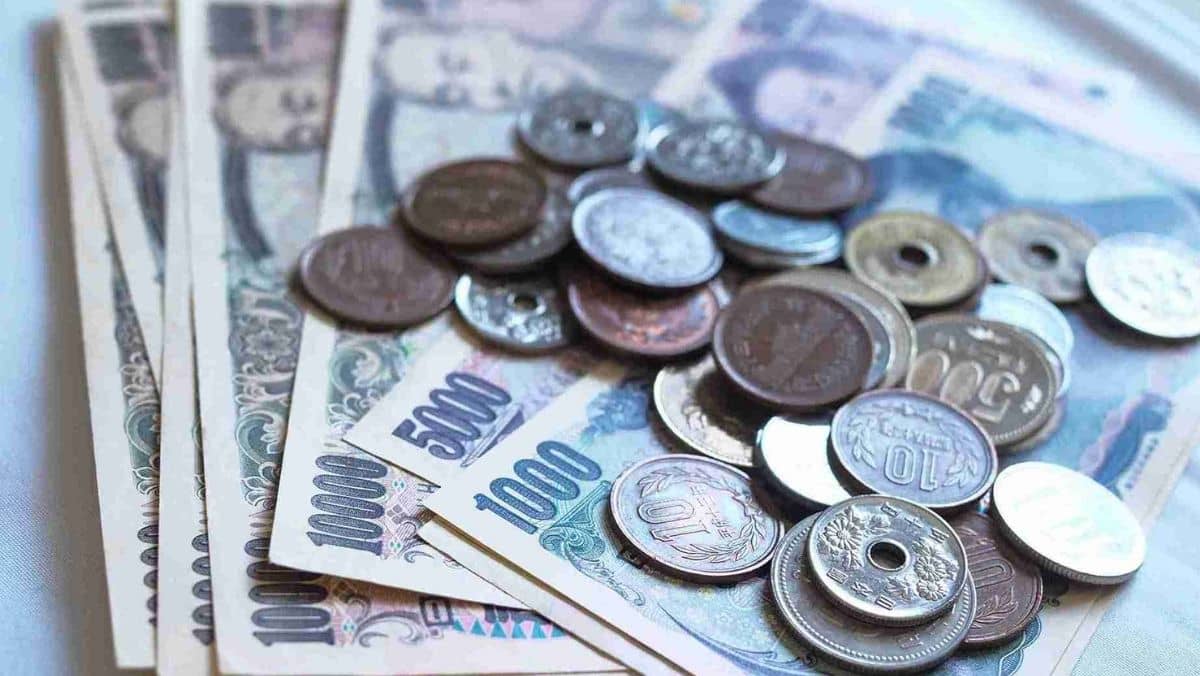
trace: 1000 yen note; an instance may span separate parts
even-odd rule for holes
[[[210,550],[219,667],[235,673],[399,673],[606,670],[616,665],[534,613],[408,592],[276,565],[267,561],[302,315],[289,293],[285,278],[298,250],[312,233],[343,8],[334,3],[200,2],[184,5],[180,38],[186,115],[192,267]],[[384,492],[377,462],[341,455],[322,458],[320,484],[332,491],[325,505],[332,506],[347,490]],[[348,368],[343,374],[351,387],[366,368]],[[463,579],[477,578],[458,567]]]
[[[159,396],[150,369],[149,358],[123,272],[122,263],[112,239],[102,194],[82,117],[83,104],[73,85],[64,54],[59,53],[59,75],[69,171],[74,252],[87,373],[89,406],[114,649],[117,665],[122,668],[143,668],[155,665],[155,606],[158,521]]]
[[[388,225],[399,195],[413,177],[439,163],[472,155],[513,155],[513,128],[517,112],[546,92],[586,83],[631,98],[650,93],[692,43],[731,28],[743,3],[689,4],[685,12],[652,0],[559,1],[434,4],[423,12],[408,4],[366,0],[353,3],[348,29],[357,38],[346,42],[319,228],[324,234],[352,225]],[[414,535],[427,515],[419,505],[437,485],[412,473],[378,460],[341,440],[350,427],[394,387],[409,391],[408,372],[426,356],[420,346],[434,340],[433,332],[451,330],[443,317],[428,328],[395,334],[357,332],[314,313],[305,320],[271,553],[273,562],[407,588],[429,588],[429,584],[459,596],[482,593],[458,580],[447,591],[443,574],[410,572],[417,561],[426,569],[462,570]],[[486,353],[487,375],[515,402],[499,414],[528,416],[538,405],[585,369],[574,358],[509,361],[497,352]],[[344,498],[330,492],[331,484],[323,478],[330,463],[355,463],[368,468],[381,492],[356,496],[361,501],[348,521],[334,507]],[[436,336],[436,350],[429,355],[472,349],[455,334]],[[436,382],[450,373],[435,366],[424,370],[423,382]],[[430,396],[422,384],[412,389],[415,397]],[[493,440],[507,429],[488,425]],[[486,450],[488,441],[472,445],[472,453]]]

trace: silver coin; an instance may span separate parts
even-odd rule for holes
[[[834,293],[842,301],[844,305],[862,321],[872,340],[872,361],[863,385],[863,391],[871,390],[879,387],[889,371],[894,355],[895,342],[888,330],[884,320],[873,307],[853,297]]]
[[[1200,253],[1175,239],[1147,233],[1124,233],[1105,238],[1091,251],[1086,264],[1086,279],[1093,296],[1108,313],[1122,323],[1140,332],[1157,337],[1175,339],[1200,336]]]
[[[786,160],[785,154],[764,135],[736,122],[728,121],[697,121],[663,125],[649,135],[647,161],[656,171],[673,181],[690,187],[722,193],[735,193],[762,183],[779,174]]]
[[[816,576],[806,554],[807,544],[819,515],[813,515],[796,524],[784,537],[771,568],[771,589],[776,606],[791,630],[822,656],[842,667],[860,672],[883,674],[916,672],[931,669],[949,658],[962,643],[970,629],[976,610],[976,594],[969,580],[948,611],[932,622],[916,627],[884,627],[858,620],[844,613],[816,586]]]
[[[633,157],[639,134],[639,113],[633,103],[594,90],[574,88],[544,98],[522,112],[518,119],[517,129],[522,141],[542,158],[552,163],[572,167],[593,167],[622,162]]]
[[[691,363],[667,366],[659,371],[653,386],[654,403],[659,416],[673,435],[691,449],[709,457],[741,467],[752,467],[755,434],[759,425],[769,414],[751,402],[738,396],[717,369],[712,354],[706,354],[703,358]]]
[[[627,540],[653,563],[685,578],[709,582],[732,580],[749,574],[769,563],[783,532],[783,525],[765,510],[751,490],[750,478],[743,472],[716,460],[687,454],[669,454],[644,460],[626,469],[614,482],[610,496],[610,508],[617,526]]]
[[[1069,579],[1096,585],[1117,584],[1130,578],[1143,563],[1146,549],[1145,537],[1135,516],[1118,497],[1084,474],[1055,464],[1040,462],[1026,462],[1010,466],[1000,473],[993,489],[991,510],[1008,539],[1042,567]]]
[[[611,188],[590,195],[576,206],[572,221],[574,235],[581,249],[594,262],[615,277],[638,286],[660,289],[681,289],[698,285],[712,278],[720,269],[723,257],[713,238],[708,220],[704,215],[674,199],[649,190],[630,188]]]
[[[835,243],[828,249],[812,253],[789,255],[776,254],[738,244],[718,233],[716,238],[724,251],[737,260],[750,267],[765,270],[779,270],[817,266],[837,260],[841,255],[841,241]]]
[[[758,432],[756,458],[769,482],[784,495],[808,509],[821,509],[850,498],[850,494],[837,478],[830,464],[828,441],[830,433],[830,417],[773,416]]]
[[[1076,302],[1084,297],[1084,265],[1089,252],[1096,245],[1097,237],[1090,229],[1060,215],[1029,209],[1014,209],[1001,212],[991,217],[981,227],[976,240],[993,274],[1003,281],[1029,288],[1055,302]]]
[[[574,327],[569,310],[554,281],[544,277],[498,279],[464,273],[455,286],[455,305],[469,326],[485,339],[511,349],[530,352],[550,351],[569,344],[574,334]]]
[[[654,184],[646,174],[623,167],[611,167],[590,170],[581,174],[571,182],[567,192],[568,198],[572,204],[577,204],[585,198],[595,193],[608,188],[639,188],[652,190],[656,189]]]
[[[1060,395],[1068,389],[1070,378],[1070,357],[1074,344],[1073,330],[1061,310],[1038,293],[1019,286],[1008,284],[989,284],[984,289],[975,313],[981,318],[1005,322],[1028,330],[1049,344],[1063,366],[1063,377],[1059,390]]]
[[[838,606],[857,618],[885,626],[910,626],[927,623],[945,612],[962,591],[968,577],[967,554],[953,529],[937,515],[925,508],[901,499],[876,495],[866,495],[851,498],[824,511],[814,523],[808,549],[813,578]]]
[[[832,249],[840,251],[843,230],[836,221],[826,218],[805,219],[764,210],[738,200],[730,200],[719,205],[713,210],[712,219],[716,231],[726,239],[739,245],[782,256],[797,256],[826,252]]]
[[[849,477],[870,492],[905,499],[935,510],[953,511],[976,501],[991,487],[997,473],[998,459],[989,436],[973,419],[952,405],[920,393],[900,389],[864,393],[841,407],[833,419],[831,440],[836,460]]]
[[[1061,426],[1065,415],[1066,407],[1066,401],[1061,399],[1056,402],[1054,410],[1050,417],[1037,432],[1021,442],[997,449],[998,453],[1006,456],[1023,453],[1037,448],[1053,437]]]
[[[538,224],[532,229],[514,239],[492,247],[471,249],[451,249],[447,252],[455,259],[485,274],[504,275],[528,272],[560,253],[572,241],[571,222],[572,207],[565,193],[559,188],[550,188]]]
[[[1065,387],[1063,384],[1068,377],[1067,366],[1057,352],[1051,347],[1049,343],[1033,332],[1018,326],[1017,328],[1026,334],[1028,339],[1040,348],[1047,361],[1050,365],[1055,377],[1058,387],[1056,393],[1056,398],[1062,398],[1065,394]]]

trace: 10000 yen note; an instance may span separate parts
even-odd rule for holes
[[[201,2],[184,5],[180,35],[186,116],[192,266],[210,550],[218,659],[221,670],[242,673],[394,673],[606,670],[616,665],[533,613],[390,589],[268,563],[267,556],[302,315],[288,291],[286,277],[300,247],[312,234],[343,8],[333,3]],[[376,464],[341,455],[320,460],[321,484],[333,490],[379,485]],[[460,567],[458,575],[476,579]]]
[[[116,663],[122,668],[152,667],[155,662],[156,546],[158,535],[159,396],[149,367],[149,358],[123,272],[121,258],[111,236],[105,205],[82,117],[83,105],[71,79],[64,53],[59,54],[59,71],[69,172],[74,253],[85,353],[96,478]]]
[[[512,155],[515,113],[545,93],[580,84],[593,85],[632,98],[650,93],[692,43],[719,38],[742,12],[742,3],[662,3],[655,0],[609,0],[467,3],[434,3],[419,12],[410,4],[366,0],[352,4],[349,31],[360,38],[346,42],[320,225],[323,234],[352,225],[387,225],[400,193],[412,178],[441,162],[473,155]],[[442,583],[446,573],[412,573],[415,562],[456,572],[462,569],[416,537],[416,529],[429,517],[420,503],[446,475],[422,467],[413,473],[378,460],[341,440],[353,424],[391,389],[401,401],[396,426],[408,415],[403,403],[429,397],[458,367],[504,390],[505,405],[469,444],[472,458],[586,371],[590,360],[574,349],[556,357],[510,360],[500,351],[478,347],[444,316],[420,330],[393,334],[363,333],[335,325],[327,316],[313,313],[305,322],[271,551],[272,562],[400,587],[419,589]],[[355,463],[377,478],[378,494],[362,498],[349,520],[334,512],[341,497],[329,492],[326,464]],[[420,345],[433,343],[445,362],[421,368],[421,382],[410,388],[408,372],[423,360]],[[448,593],[469,597],[482,592],[456,581]],[[414,438],[429,431],[419,418],[412,420]],[[393,453],[388,458],[407,468],[418,468]]]
[[[137,314],[153,375],[160,377],[162,342],[162,291],[165,233],[165,188],[169,130],[169,103],[174,85],[174,43],[164,3],[88,3],[81,0],[63,0],[62,24],[66,50],[78,85],[82,111],[94,150],[115,239],[120,249],[128,293]]]

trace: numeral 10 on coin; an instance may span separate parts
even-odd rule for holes
[[[503,389],[475,375],[453,371],[444,378],[447,387],[433,389],[429,395],[429,404],[414,407],[411,419],[405,419],[393,430],[392,435],[418,448],[426,449],[433,457],[445,460],[459,460],[466,454],[465,443],[476,441],[482,436],[479,426],[494,423],[498,417],[497,410],[511,402],[511,396]],[[419,430],[418,423],[425,427]]]
[[[504,477],[493,480],[489,485],[489,495],[478,493],[474,496],[476,509],[495,514],[510,524],[529,534],[533,534],[538,530],[532,521],[550,521],[558,516],[558,506],[554,501],[572,500],[580,495],[579,481],[594,481],[601,476],[601,468],[596,462],[566,445],[556,441],[546,441],[538,444],[536,452],[540,459],[525,458],[514,462],[513,471],[517,478]]]

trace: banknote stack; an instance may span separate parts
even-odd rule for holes
[[[1117,593],[1138,593],[1145,538],[1200,431],[1200,228],[1185,167],[1154,165],[1116,112],[1128,88],[1123,73],[1032,65],[837,2],[601,0],[473,3],[243,0],[68,2],[61,13],[60,77],[99,501],[116,664],[168,673],[330,674],[576,672],[716,673],[905,672],[935,668],[1044,673],[1075,664]]]

